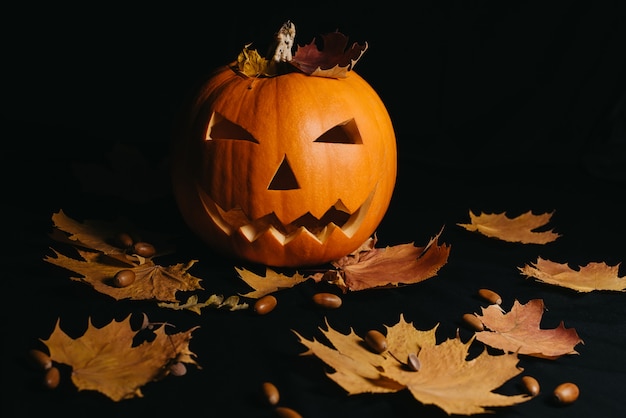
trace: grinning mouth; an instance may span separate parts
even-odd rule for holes
[[[335,229],[339,229],[349,238],[358,230],[368,210],[374,195],[375,187],[365,201],[357,210],[350,214],[340,200],[330,207],[319,220],[309,213],[307,213],[289,224],[283,224],[273,212],[255,220],[250,220],[244,212],[238,207],[226,211],[213,201],[206,192],[197,186],[198,193],[206,211],[211,217],[214,223],[220,227],[227,235],[231,235],[238,230],[251,242],[268,232],[284,244],[290,241],[301,233],[306,232],[315,237],[323,244]]]

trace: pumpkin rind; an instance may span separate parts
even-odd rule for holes
[[[352,70],[346,78],[338,79],[309,76],[296,72],[268,78],[249,78],[238,73],[228,65],[216,71],[199,90],[194,100],[185,112],[185,117],[175,139],[172,154],[172,177],[174,194],[183,218],[190,228],[212,247],[235,257],[270,266],[303,266],[321,264],[337,259],[355,250],[373,234],[388,208],[395,184],[397,165],[395,133],[387,110],[378,95],[366,81]],[[340,223],[347,232],[332,223],[324,230],[313,218],[329,220],[338,209],[346,213]],[[280,165],[289,174],[281,179],[277,173]],[[330,135],[337,132],[339,136],[326,142],[324,134]],[[347,225],[342,224],[350,214],[354,214]],[[259,219],[254,227],[245,225]]]

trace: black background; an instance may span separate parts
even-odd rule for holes
[[[514,302],[542,298],[547,308],[542,326],[575,328],[585,343],[576,347],[580,354],[551,361],[522,357],[519,365],[541,381],[542,395],[521,405],[497,409],[497,416],[618,416],[623,411],[626,343],[624,295],[617,292],[578,293],[525,279],[516,269],[541,257],[576,266],[598,261],[613,265],[624,262],[626,164],[624,130],[626,8],[622,2],[443,2],[404,5],[288,4],[230,4],[73,7],[26,5],[5,9],[3,30],[4,112],[7,130],[3,138],[3,219],[10,236],[4,252],[5,308],[4,358],[10,367],[3,374],[3,417],[55,415],[74,416],[273,416],[273,411],[255,396],[262,380],[271,380],[281,389],[281,404],[298,410],[305,417],[447,416],[439,407],[420,404],[407,393],[348,396],[324,374],[327,368],[317,358],[298,356],[304,349],[291,330],[319,339],[326,320],[343,333],[352,328],[359,334],[396,323],[401,313],[420,330],[439,325],[437,338],[470,337],[459,318],[484,306],[475,291],[484,286],[500,292],[507,310]],[[164,310],[149,302],[115,301],[69,279],[70,273],[42,261],[50,252],[51,215],[61,209],[76,220],[127,217],[141,227],[180,235],[178,251],[161,263],[199,260],[190,273],[203,279],[204,295],[248,292],[233,266],[258,268],[220,257],[197,240],[180,219],[167,183],[168,149],[176,119],[186,99],[213,68],[233,60],[249,41],[262,52],[279,26],[289,18],[297,25],[297,43],[307,43],[322,33],[337,30],[370,47],[355,68],[375,88],[387,106],[397,133],[399,174],[391,206],[377,233],[380,246],[413,242],[421,247],[444,226],[441,241],[451,245],[450,260],[434,278],[412,286],[347,294],[340,310],[324,311],[311,305],[310,298],[321,286],[307,283],[278,293],[279,306],[267,316],[205,309],[202,314]],[[78,392],[67,381],[54,392],[39,388],[36,374],[21,361],[24,352],[49,336],[58,318],[67,333],[78,338],[91,318],[98,326],[146,311],[152,321],[168,321],[183,331],[200,324],[190,345],[203,369],[142,387],[144,397],[115,403],[98,393]],[[504,243],[472,234],[455,225],[469,221],[468,210],[511,213],[555,211],[552,224],[563,237],[545,246]],[[549,400],[552,387],[569,380],[581,387],[581,398],[569,407],[557,407]],[[133,163],[109,182],[87,181],[85,167],[110,168],[134,151]],[[518,393],[518,378],[503,386],[504,393]]]

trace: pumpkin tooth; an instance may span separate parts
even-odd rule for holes
[[[334,230],[338,228],[335,224],[326,225],[319,233],[315,233],[302,226],[287,235],[283,234],[274,227],[269,227],[264,233],[270,233],[278,241],[283,245],[286,245],[290,242],[304,235],[321,243],[324,243],[331,235]],[[258,239],[263,233],[261,233],[254,238]]]
[[[338,228],[346,237],[351,237],[359,228],[368,211],[375,192],[375,188],[361,206],[351,215],[340,209],[345,208],[340,200],[328,210],[322,218],[318,219],[309,213],[286,225],[282,224],[274,212],[254,221],[250,220],[240,208],[236,208],[226,211],[211,199],[208,194],[198,187],[198,193],[206,211],[211,217],[214,223],[220,227],[225,234],[231,235],[237,230],[250,242],[254,242],[265,233],[269,233],[274,236],[276,240],[284,244],[288,243],[304,232],[323,244]]]
[[[214,223],[228,235],[231,235],[233,231],[231,224],[225,219],[225,212],[211,199],[198,187],[198,193],[203,206],[206,212],[211,218]]]
[[[327,241],[334,232],[334,231],[338,229],[340,231],[345,235],[345,231],[340,227],[333,223],[331,223],[327,225],[316,235],[319,241],[323,243]]]
[[[353,213],[349,209],[343,202],[341,199],[338,199],[336,203],[332,206],[336,209],[347,213]]]
[[[317,239],[317,237],[306,228],[304,227],[300,227],[300,228],[284,237],[283,244],[284,245],[298,237],[303,234],[307,234],[311,236],[313,238]]]
[[[276,231],[275,235],[278,240],[282,242],[284,241],[284,235],[279,232],[271,226],[263,230],[259,230],[256,228],[254,223],[251,223],[240,227],[239,230],[250,242],[254,242],[261,235],[268,230],[272,230]]]
[[[279,242],[284,245],[288,243],[303,234],[306,234],[312,238],[322,243],[331,235],[333,230],[337,228],[337,226],[333,224],[325,226],[319,233],[314,233],[305,227],[301,226],[289,234],[285,234],[281,232],[273,226],[270,226],[261,230],[255,228],[254,224],[249,224],[239,228],[240,233],[244,236],[251,242],[255,241],[264,234],[270,234]]]
[[[376,188],[374,188],[365,201],[350,217],[341,227],[342,231],[349,237],[353,236],[359,228],[364,218],[369,212],[369,208],[374,196]]]

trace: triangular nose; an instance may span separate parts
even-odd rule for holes
[[[286,157],[284,157],[281,163],[268,187],[269,190],[287,190],[298,189],[299,185],[296,179],[295,175],[288,162]]]

